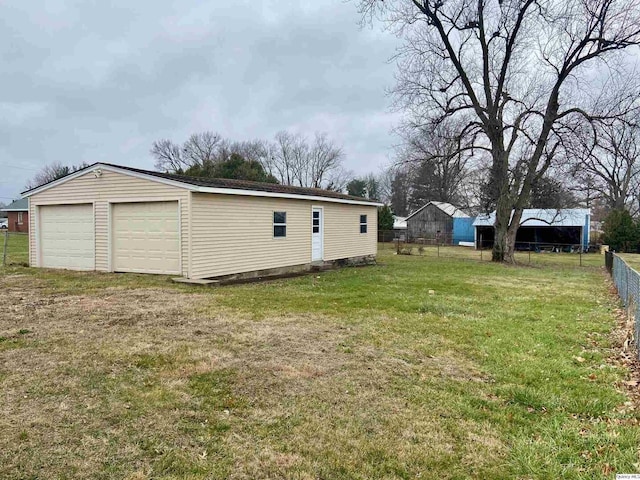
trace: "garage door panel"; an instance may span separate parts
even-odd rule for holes
[[[178,201],[166,202],[121,203],[112,205],[112,254],[114,271],[166,274],[180,274],[180,253]]]
[[[95,270],[95,253],[93,204],[82,204],[80,205],[48,205],[39,207],[39,224],[38,228],[40,248],[40,265],[47,268],[60,268],[80,270]]]

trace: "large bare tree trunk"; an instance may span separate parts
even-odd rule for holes
[[[508,158],[504,150],[500,137],[489,135],[493,143],[495,145],[492,152],[493,161],[492,182],[494,186],[494,193],[496,196],[496,214],[494,228],[494,243],[492,253],[492,261],[497,262],[509,261],[509,243],[508,234],[511,217],[512,207],[511,197],[509,194],[509,180],[506,174],[508,167]],[[489,134],[493,132],[490,130]]]
[[[492,253],[492,261],[497,262],[509,261],[509,240],[508,236],[511,213],[512,209],[508,202],[499,199],[496,210],[496,217],[494,227],[494,241]]]
[[[505,261],[511,263],[515,263],[515,249],[516,237],[519,226],[520,218],[521,215],[514,212],[513,218],[511,223],[507,231],[506,239],[507,247],[507,251],[505,257]]]
[[[494,245],[492,253],[492,261],[501,262],[515,263],[515,247],[516,237],[523,211],[522,208],[512,209],[510,205],[504,205],[499,203],[496,213],[495,232]]]

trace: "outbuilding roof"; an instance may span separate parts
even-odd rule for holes
[[[407,229],[406,217],[401,217],[393,215],[394,222],[393,225],[393,229]]]
[[[14,212],[23,211],[28,211],[28,199],[24,198],[16,200],[0,210],[1,211],[5,212],[9,212],[16,211]]]
[[[446,214],[453,218],[469,218],[469,215],[468,215],[457,207],[449,203],[445,202],[434,201],[430,201],[422,207],[410,214],[406,219],[408,220],[426,208],[430,205],[433,205],[441,210]]]
[[[276,197],[289,198],[303,198],[346,203],[380,206],[382,205],[375,201],[338,192],[319,189],[233,179],[209,178],[194,177],[176,174],[159,172],[100,162],[93,164],[66,176],[22,193],[25,198],[92,171],[102,169],[130,175],[185,188],[197,192]]]
[[[578,227],[586,225],[586,218],[590,213],[590,209],[524,209],[521,220],[520,226],[530,227],[539,226],[567,227],[572,226]],[[482,226],[493,226],[495,222],[496,213],[495,211],[489,214],[479,215],[473,223],[473,227]]]

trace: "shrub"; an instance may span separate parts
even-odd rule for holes
[[[638,225],[633,219],[627,210],[613,210],[606,216],[603,226],[603,242],[609,245],[612,250],[626,252],[637,251],[640,240],[640,231]]]

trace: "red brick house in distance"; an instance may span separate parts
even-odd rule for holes
[[[8,219],[8,232],[18,232],[29,233],[29,216],[28,199],[24,199],[20,199],[13,202],[9,205],[2,209],[2,211],[7,213]]]

